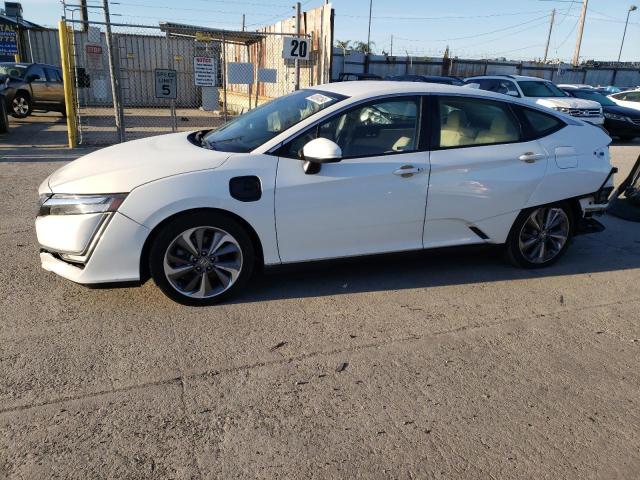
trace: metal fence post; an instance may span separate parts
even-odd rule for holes
[[[297,1],[296,6],[296,20],[295,25],[296,31],[296,35],[299,39],[301,31],[301,18],[300,20],[301,12],[301,3]],[[299,61],[297,58],[294,60],[295,64],[295,90],[299,90],[300,86],[300,66]]]
[[[171,127],[173,133],[177,132],[177,123],[176,106],[176,102],[174,99],[170,99],[170,105]],[[169,56],[168,63],[169,69],[174,69],[174,55],[170,38],[170,34],[167,30],[166,35],[167,45],[167,49]],[[177,83],[177,77],[176,80]]]
[[[103,6],[105,17],[106,43],[108,54],[111,86],[115,117],[116,129],[120,143],[125,142],[124,110],[121,101],[121,93],[119,77],[116,68],[116,63],[115,52],[113,46],[113,39],[111,27],[108,0],[103,0]]]
[[[222,35],[222,55],[223,69],[222,73],[223,85],[223,95],[224,107],[223,114],[225,123],[228,119],[227,106],[227,82],[226,59],[226,47],[224,31],[223,30]]]
[[[69,147],[74,148],[77,144],[77,119],[75,105],[75,77],[73,74],[73,58],[69,50],[69,29],[64,20],[60,20],[58,26],[62,70],[63,76],[63,82],[67,125],[68,143]],[[74,35],[72,30],[71,35]]]

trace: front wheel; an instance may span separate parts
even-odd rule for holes
[[[32,109],[32,105],[31,100],[27,94],[21,93],[17,93],[14,97],[12,103],[12,115],[16,118],[25,118],[31,114]]]
[[[538,207],[521,212],[514,224],[508,238],[506,248],[507,257],[514,265],[526,268],[540,268],[548,266],[556,262],[565,252],[568,247],[574,231],[574,217],[571,208],[565,203],[556,204]]]
[[[168,297],[184,305],[199,306],[211,305],[222,301],[240,290],[245,286],[253,271],[255,263],[255,249],[247,232],[237,221],[225,215],[207,212],[196,212],[178,217],[167,224],[156,237],[150,251],[150,270],[156,284]]]

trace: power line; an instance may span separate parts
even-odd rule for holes
[[[176,11],[188,11],[201,12],[214,13],[226,15],[240,15],[247,12],[239,11],[227,11],[206,9],[190,8],[181,8],[165,6],[145,4],[135,3],[128,3],[124,4],[112,4],[117,5],[121,8],[124,7],[143,7],[148,8],[169,10]],[[272,14],[268,13],[250,13],[250,15],[257,16],[272,17]]]
[[[438,16],[422,17],[412,16],[408,17],[402,16],[372,16],[372,19],[378,20],[382,20],[386,19],[391,20],[432,20],[455,19],[466,19],[485,18],[526,15],[547,12],[547,10],[537,10],[535,11],[506,13],[477,15],[450,15]],[[360,15],[340,14],[341,17],[354,18],[368,18],[368,15]]]
[[[548,14],[543,16],[534,18],[525,22],[518,23],[513,25],[494,30],[461,37],[456,37],[440,39],[430,39],[422,40],[410,39],[399,37],[395,37],[406,41],[421,42],[436,42],[455,41],[465,39],[475,38],[501,32],[515,28],[533,23],[543,19],[546,21]]]

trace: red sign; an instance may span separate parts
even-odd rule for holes
[[[102,55],[102,47],[99,45],[86,44],[85,47],[86,53],[89,54],[98,55]]]

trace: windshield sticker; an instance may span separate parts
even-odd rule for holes
[[[306,98],[306,99],[320,106],[333,100],[332,98],[319,93],[317,93],[307,97]]]

